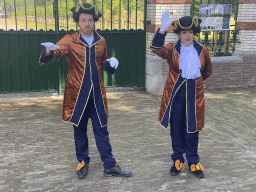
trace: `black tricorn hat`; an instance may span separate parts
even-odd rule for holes
[[[73,17],[76,23],[79,19],[79,15],[82,13],[90,14],[93,15],[93,18],[96,23],[102,15],[98,10],[96,6],[92,4],[86,3],[80,3],[82,4],[77,4],[77,5],[71,8],[71,12],[73,12]]]
[[[202,21],[201,19],[197,17],[185,16],[179,19],[172,22],[173,27],[175,28],[174,33],[178,34],[182,31],[180,30],[187,30],[192,29],[194,34],[200,33],[201,29],[200,28],[200,24]]]

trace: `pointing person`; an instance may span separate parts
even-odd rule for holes
[[[128,177],[133,174],[130,172],[121,170],[112,154],[112,148],[109,139],[109,134],[107,128],[107,121],[108,113],[106,93],[102,78],[101,70],[103,69],[109,73],[114,75],[119,63],[116,58],[108,58],[106,42],[104,38],[99,35],[94,29],[94,25],[102,15],[96,8],[94,5],[87,3],[79,4],[71,9],[73,13],[73,17],[79,28],[79,32],[72,34],[66,35],[55,44],[48,42],[41,44],[46,47],[42,52],[40,58],[40,64],[46,64],[54,61],[63,55],[68,62],[69,68],[66,80],[63,103],[63,108],[62,119],[73,124],[75,144],[76,156],[79,163],[77,169],[77,177],[81,179],[87,176],[90,161],[88,144],[87,129],[88,119],[90,118],[92,122],[92,125],[97,147],[103,163],[105,176],[113,176]]]

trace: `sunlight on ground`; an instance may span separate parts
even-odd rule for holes
[[[14,100],[10,100],[0,101],[0,104],[1,110],[11,110],[15,108],[19,108],[33,106],[41,106],[49,109],[53,109],[57,107],[58,105],[62,105],[62,103],[63,97],[54,97],[50,96],[52,97],[37,98],[21,100],[18,101]]]
[[[235,92],[231,94],[238,95],[248,95],[248,93],[242,92]]]
[[[204,94],[205,98],[213,99],[216,98],[224,98],[228,95],[224,94],[220,94],[216,95],[212,94],[206,93]]]
[[[133,105],[131,104],[132,100],[128,99],[124,100],[123,97],[124,99],[124,94],[112,93],[107,93],[108,107],[110,109],[118,110],[123,111],[135,111],[136,109],[135,110],[135,105]],[[111,106],[110,104],[111,102]]]

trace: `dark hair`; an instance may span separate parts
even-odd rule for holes
[[[72,8],[71,7],[71,12],[73,12],[73,18],[75,22],[78,22],[79,20],[79,15],[82,13],[91,14],[93,17],[93,19],[96,23],[102,15],[97,9],[94,5],[87,3],[82,3],[84,4],[79,4]]]

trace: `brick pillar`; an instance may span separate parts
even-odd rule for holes
[[[234,54],[236,56],[240,56],[243,60],[243,64],[241,69],[242,85],[246,86],[255,85],[256,85],[255,69],[256,61],[256,53],[255,55],[256,47],[256,0],[239,0],[238,12],[237,23],[237,29],[240,30],[239,33],[238,37],[241,43],[242,44],[237,44],[236,47]]]
[[[168,66],[166,60],[164,60],[152,53],[149,47],[156,31],[161,25],[161,20],[162,12],[166,10],[170,10],[173,15],[173,21],[181,17],[190,15],[191,0],[148,0],[147,7],[147,21],[151,21],[151,24],[147,24],[146,43],[146,91],[150,93],[155,94],[162,93],[167,76],[167,72],[170,70],[165,70]],[[168,43],[172,41],[177,42],[178,38],[177,34],[173,33],[172,27],[168,28],[168,33],[165,40],[165,43]]]
[[[256,0],[239,0],[238,12],[237,23],[237,29],[240,30],[238,37],[241,42],[241,44],[237,44],[236,46],[236,50],[238,51],[255,52],[256,50]]]

